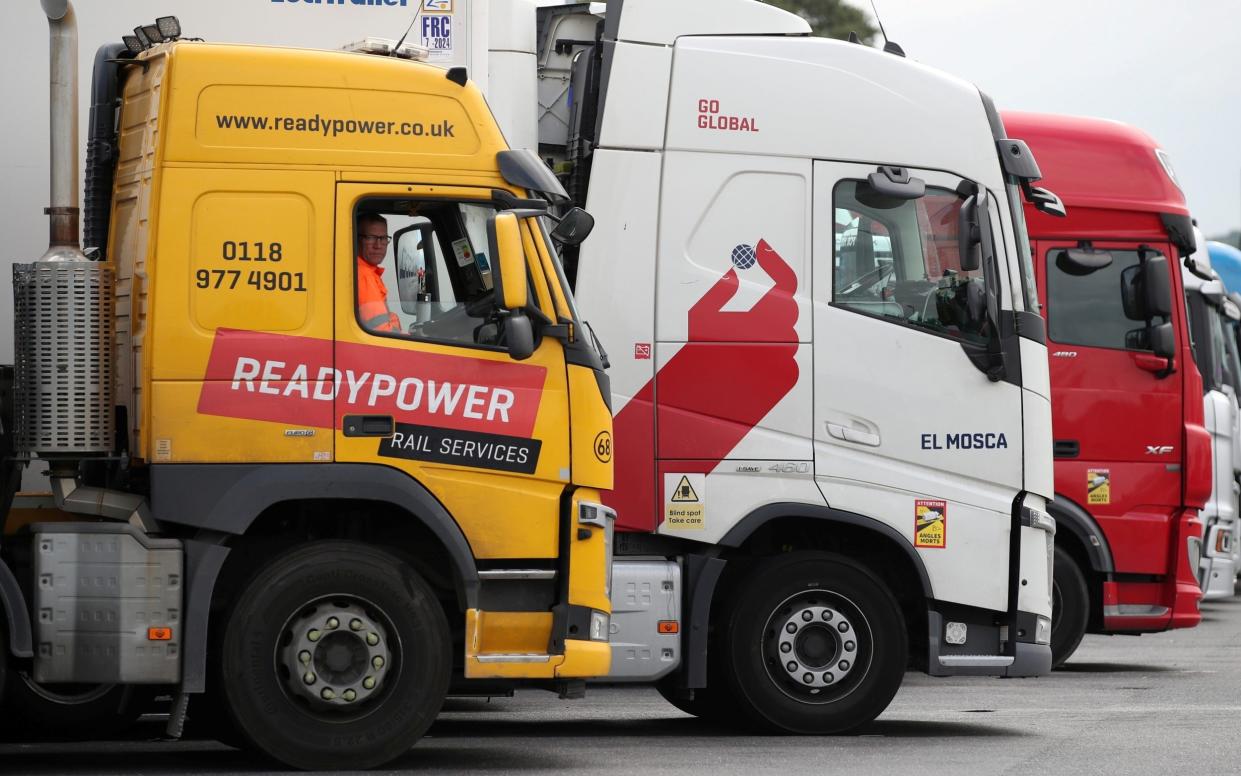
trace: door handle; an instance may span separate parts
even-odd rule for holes
[[[870,446],[879,446],[882,441],[877,431],[872,432],[826,421],[827,430],[830,436],[848,442]]]
[[[1134,364],[1140,369],[1157,374],[1163,372],[1171,367],[1172,363],[1170,359],[1151,354],[1141,353],[1134,353],[1132,356]]]
[[[392,437],[395,431],[395,423],[392,415],[344,415],[342,422],[342,429],[344,437]]]

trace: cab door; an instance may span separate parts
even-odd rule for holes
[[[1008,549],[1014,496],[1022,489],[1022,408],[1018,369],[994,381],[972,361],[965,348],[984,349],[993,333],[983,314],[989,292],[1008,306],[1011,284],[1003,261],[975,271],[962,270],[957,247],[958,218],[969,182],[945,173],[908,168],[908,173],[926,183],[923,197],[898,199],[880,194],[868,181],[876,166],[816,161],[814,169],[813,289],[814,301],[814,435],[816,479],[831,507],[885,521],[916,547],[932,577],[936,598],[999,610],[1007,609]],[[1004,248],[995,195],[989,208],[996,253]],[[1005,548],[1001,551],[979,552],[977,548]],[[977,580],[995,580],[984,587]]]
[[[338,462],[365,463],[398,468],[430,490],[459,524],[478,559],[553,559],[559,555],[560,499],[570,476],[568,404],[563,344],[544,336],[528,359],[514,360],[504,343],[502,316],[497,315],[486,224],[493,210],[487,189],[343,183],[338,184],[335,250],[335,455]],[[387,289],[387,308],[399,323],[377,328],[372,314],[364,321],[357,310],[357,288],[362,267],[354,232],[359,213],[382,215],[390,238],[378,278]],[[554,320],[546,279],[528,242],[526,254],[531,309]]]
[[[1088,510],[1106,532],[1116,568],[1130,573],[1167,574],[1169,554],[1150,552],[1150,546],[1166,546],[1174,529],[1173,515],[1181,496],[1183,370],[1167,371],[1167,360],[1157,357],[1141,336],[1147,323],[1126,317],[1121,292],[1122,277],[1139,267],[1143,256],[1167,255],[1172,272],[1177,272],[1171,246],[1119,241],[1095,241],[1089,249],[1111,259],[1105,266],[1089,271],[1071,266],[1064,254],[1081,248],[1077,241],[1039,240],[1036,246],[1045,294],[1054,423],[1056,491]],[[1178,293],[1172,302],[1177,328],[1185,326],[1175,308],[1185,309]],[[1191,353],[1176,354],[1181,367],[1194,361]],[[1185,400],[1202,401],[1196,395]]]

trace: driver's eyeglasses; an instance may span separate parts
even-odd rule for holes
[[[375,244],[381,244],[385,245],[391,242],[392,237],[384,235],[364,235],[366,234],[360,236],[362,240]]]

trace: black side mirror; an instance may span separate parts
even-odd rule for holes
[[[1056,267],[1066,274],[1073,276],[1085,276],[1111,265],[1113,261],[1113,257],[1110,252],[1083,247],[1059,251],[1056,255]]]
[[[504,334],[509,355],[516,360],[524,360],[530,357],[534,351],[534,340],[532,320],[524,314],[513,314],[503,318]]]
[[[1172,294],[1168,260],[1161,255],[1147,259],[1143,265],[1143,284],[1145,288],[1145,305],[1149,314],[1164,317],[1170,316],[1172,311]]]
[[[900,200],[911,200],[920,198],[925,195],[926,187],[924,181],[909,174],[908,169],[902,167],[880,166],[877,172],[869,175],[867,181],[870,187],[878,194]]]
[[[1157,356],[1168,359],[1174,358],[1176,350],[1174,329],[1171,321],[1149,328],[1149,335],[1150,347]]]
[[[1126,318],[1135,321],[1146,321],[1151,317],[1147,304],[1148,296],[1144,288],[1144,277],[1142,265],[1134,265],[1124,269],[1120,275],[1122,308]]]
[[[551,238],[562,245],[571,246],[576,246],[580,244],[589,236],[595,225],[595,219],[591,214],[579,207],[573,207],[562,217],[560,221],[550,234]]]
[[[981,191],[969,197],[962,203],[958,218],[958,246],[960,267],[964,272],[977,271],[982,265],[984,245],[989,244],[990,226],[989,209],[985,193]]]
[[[1030,186],[1026,196],[1037,211],[1056,217],[1066,217],[1067,211],[1061,199],[1053,192],[1044,188]]]

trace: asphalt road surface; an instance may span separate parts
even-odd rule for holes
[[[680,713],[647,688],[591,688],[585,700],[561,701],[550,693],[529,691],[502,700],[451,700],[428,736],[384,773],[490,773],[759,774],[1030,774],[1228,774],[1241,772],[1241,599],[1204,605],[1204,621],[1197,629],[1134,637],[1089,636],[1065,669],[1041,680],[937,679],[911,673],[888,711],[860,736],[829,738],[741,736]],[[160,732],[159,721],[149,720],[129,740],[72,744],[0,744],[0,774],[229,774],[274,772],[269,766],[223,744],[201,741],[159,742],[142,739]]]

